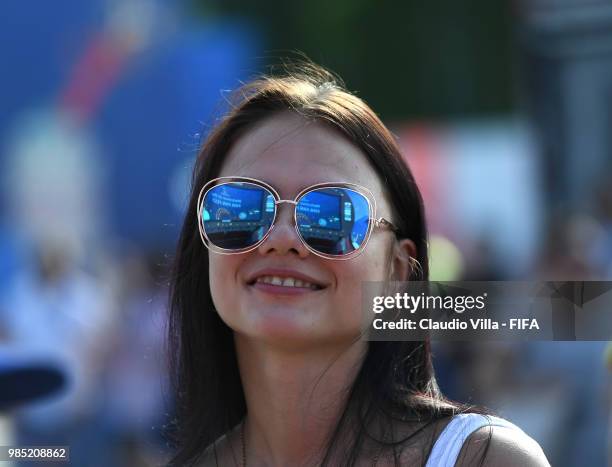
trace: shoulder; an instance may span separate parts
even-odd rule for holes
[[[470,434],[463,445],[457,460],[457,467],[465,467],[470,466],[484,457],[482,467],[504,466],[539,467],[551,467],[539,444],[515,425],[506,421],[503,425],[493,423],[481,427]]]

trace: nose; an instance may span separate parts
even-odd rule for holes
[[[295,205],[288,203],[282,203],[277,205],[277,215],[274,223],[268,236],[258,248],[259,253],[263,255],[274,253],[281,255],[290,253],[298,255],[301,258],[308,257],[309,251],[302,242],[295,228],[294,215]]]

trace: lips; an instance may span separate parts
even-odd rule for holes
[[[295,270],[275,268],[266,268],[257,271],[247,277],[246,284],[252,286],[257,284],[258,286],[280,288],[286,289],[319,290],[326,288],[328,284],[320,280],[308,275]]]

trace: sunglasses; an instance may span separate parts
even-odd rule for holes
[[[387,228],[397,233],[398,228],[385,218],[376,218],[376,204],[373,194],[366,188],[352,183],[321,183],[305,188],[292,200],[283,200],[273,187],[262,181],[245,177],[218,177],[205,184],[199,194],[197,208],[200,235],[204,244],[209,250],[223,254],[234,254],[252,251],[265,241],[275,225],[279,205],[285,203],[294,204],[294,225],[300,239],[306,248],[314,254],[327,259],[352,259],[363,251],[374,228]]]

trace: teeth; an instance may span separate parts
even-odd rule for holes
[[[279,277],[274,276],[273,278],[272,276],[271,283],[274,285],[282,285],[283,282],[281,278]]]
[[[317,290],[319,288],[315,284],[300,280],[295,278],[289,277],[282,278],[278,276],[261,276],[257,278],[256,282],[261,283],[265,283],[274,285],[278,285],[286,287],[292,287],[309,288],[313,290]]]

